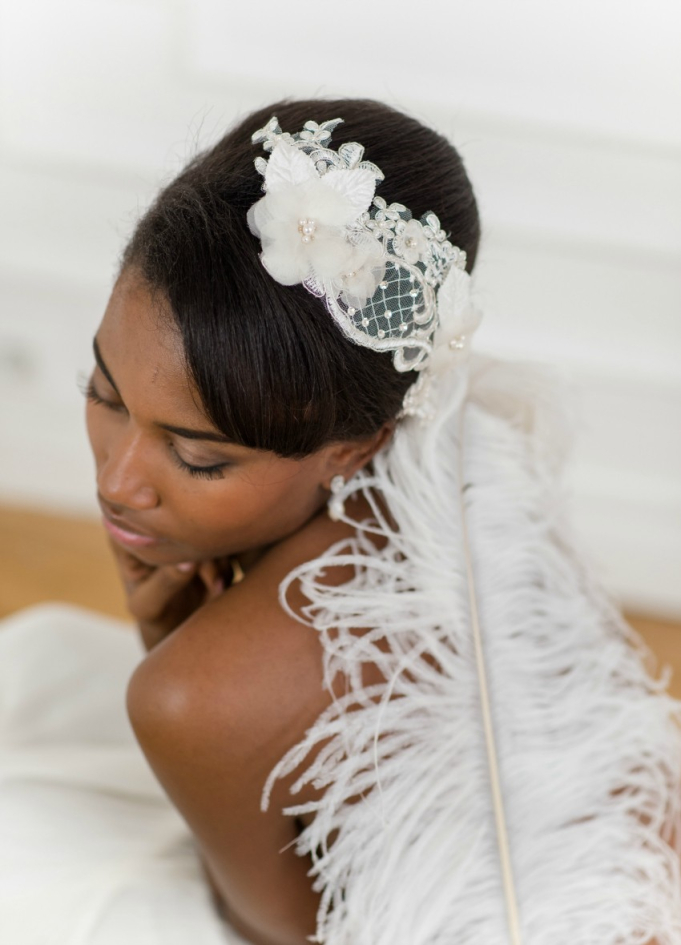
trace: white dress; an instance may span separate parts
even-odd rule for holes
[[[127,680],[144,652],[132,627],[80,608],[54,604],[34,607],[0,621],[0,941],[5,945],[198,945],[240,945],[244,940],[217,916],[187,828],[154,779],[135,740],[126,715],[124,702]]]

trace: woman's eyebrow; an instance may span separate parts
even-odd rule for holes
[[[186,428],[163,423],[157,423],[156,426],[183,438],[198,440],[206,440],[216,442],[234,444],[233,440],[221,433],[213,431],[208,431]],[[118,396],[121,396],[116,384],[111,375],[102,357],[96,337],[93,340],[93,350],[95,359],[98,366]]]
[[[198,430],[180,427],[163,423],[157,423],[156,426],[183,438],[199,440],[207,440],[216,442],[233,444],[235,442],[223,434],[215,432]]]
[[[103,359],[98,344],[96,336],[93,340],[93,351],[96,362],[99,368],[118,395],[120,396],[120,393],[115,382],[112,377]]]

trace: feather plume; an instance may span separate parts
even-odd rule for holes
[[[347,688],[273,771],[264,790],[263,807],[276,777],[301,769],[293,794],[309,783],[324,791],[317,802],[288,807],[289,814],[314,813],[313,821],[298,837],[297,852],[312,856],[315,887],[322,893],[316,940],[332,945],[642,945],[681,943],[681,704],[667,694],[668,675],[652,676],[650,653],[600,585],[570,530],[560,476],[574,426],[562,405],[570,402],[545,370],[476,355],[437,383],[439,407],[434,423],[405,419],[388,449],[352,483],[372,504],[375,520],[357,524],[355,537],[331,547],[326,555],[293,571],[281,588],[283,606],[290,583],[298,580],[309,602],[303,615],[323,641],[326,686],[343,673]],[[354,578],[339,588],[324,582],[327,568],[354,564]],[[364,688],[362,665],[379,665],[386,682]]]

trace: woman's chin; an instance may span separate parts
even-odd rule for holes
[[[206,558],[195,551],[167,544],[163,545],[146,547],[131,547],[127,544],[113,539],[113,544],[131,558],[150,568],[157,568],[176,565],[186,562],[200,562]]]
[[[199,565],[203,562],[212,561],[226,564],[232,556],[229,552],[225,553],[221,550],[216,551],[212,549],[203,550],[183,545],[176,546],[167,544],[163,546],[137,549],[131,549],[119,543],[118,547],[147,567],[152,568],[170,567],[189,562]]]

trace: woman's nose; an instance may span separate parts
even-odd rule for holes
[[[149,464],[140,432],[121,431],[119,436],[109,444],[105,456],[99,465],[97,473],[97,488],[102,499],[114,506],[119,506],[136,510],[148,510],[156,507],[160,501],[158,493],[148,474]]]

